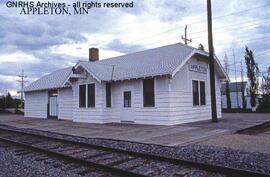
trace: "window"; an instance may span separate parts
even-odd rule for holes
[[[154,107],[155,105],[155,101],[154,84],[154,80],[153,78],[151,79],[144,79],[143,82],[143,97],[144,107]]]
[[[86,85],[80,85],[79,88],[79,107],[86,107]]]
[[[201,105],[205,105],[206,104],[205,91],[205,82],[204,81],[200,81],[200,103]]]
[[[111,83],[106,83],[106,107],[111,107]]]
[[[125,91],[124,94],[124,107],[131,107],[131,92],[129,91]]]
[[[192,85],[193,89],[193,104],[194,106],[199,105],[199,90],[198,81],[193,80],[192,83],[193,87]]]
[[[95,107],[95,84],[88,84],[88,107]]]
[[[193,105],[195,106],[202,105],[206,105],[205,87],[205,83],[204,81],[200,81],[194,80],[192,81],[193,93]]]

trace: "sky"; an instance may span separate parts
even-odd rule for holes
[[[100,49],[100,58],[103,59],[175,43],[182,42],[181,36],[184,32],[185,25],[188,25],[188,37],[193,41],[187,45],[195,47],[202,43],[207,51],[207,25],[206,0],[134,0],[134,8],[127,8],[109,9],[107,8],[91,9],[89,14],[85,15],[20,15],[18,10],[5,7],[7,0],[1,0],[0,5],[0,92],[2,95],[7,89],[14,97],[20,88],[19,75],[23,69],[26,75],[27,85],[37,79],[58,69],[74,65],[79,60],[88,60],[88,48],[92,47],[96,47]],[[227,55],[229,64],[229,74],[231,81],[235,81],[234,69],[236,68],[237,76],[237,80],[240,81],[240,62],[243,61],[244,75],[246,75],[244,59],[244,49],[246,45],[253,50],[255,57],[261,71],[266,71],[267,66],[270,66],[270,9],[270,1],[266,0],[248,0],[228,0],[224,1],[218,0],[212,0],[213,20],[213,34],[215,53],[223,65],[225,53]],[[121,0],[101,0],[97,2],[121,2]],[[72,0],[64,0],[60,2],[72,3]],[[234,62],[233,51],[235,55],[235,65]]]

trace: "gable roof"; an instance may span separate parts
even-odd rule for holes
[[[26,92],[39,90],[54,89],[63,87],[67,87],[62,85],[71,72],[72,71],[72,67],[68,67],[68,68],[61,69],[53,72],[50,74],[44,76],[32,83],[20,91]]]
[[[229,83],[229,88],[230,92],[241,92],[243,88],[245,91],[246,85],[247,87],[247,82],[245,81],[244,81],[242,86],[242,82],[233,82]],[[223,83],[221,87],[221,92],[223,95],[226,94],[226,83]]]
[[[174,44],[156,48],[134,53],[93,62],[85,61],[80,61],[76,64],[75,68],[82,66],[91,75],[100,82],[103,81],[116,81],[134,79],[157,76],[166,75],[174,76],[174,75],[193,55],[198,54],[201,56],[208,57],[208,53],[186,45],[179,43]],[[59,70],[54,72],[50,75],[45,76],[28,86],[22,91],[29,91],[64,87],[65,83],[71,75],[71,68],[67,69]],[[216,59],[215,65],[217,65],[219,69],[219,73],[222,73],[222,77],[227,78],[227,76],[224,72],[219,62]]]
[[[87,69],[87,70],[91,75],[91,73],[101,81],[115,81],[132,79],[150,77],[162,75],[172,75],[179,65],[181,65],[185,60],[190,58],[194,53],[198,53],[207,56],[207,53],[192,47],[179,43],[152,49],[147,50],[130,54],[107,59],[102,60],[94,62],[85,61],[81,61],[76,65],[80,65]]]

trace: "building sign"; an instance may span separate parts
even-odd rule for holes
[[[207,72],[207,67],[206,66],[202,66],[197,64],[189,64],[189,70],[195,72],[203,73],[206,74]]]

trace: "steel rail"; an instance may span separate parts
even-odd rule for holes
[[[48,155],[49,156],[59,158],[62,160],[64,160],[72,163],[76,163],[87,167],[94,168],[119,176],[124,177],[130,176],[131,177],[146,177],[148,176],[136,173],[135,173],[110,166],[97,163],[74,157],[66,155],[65,154],[52,151],[49,150],[45,148],[35,147],[35,146],[24,143],[17,141],[12,140],[5,138],[0,137],[0,141],[4,141],[8,143],[15,144],[15,145],[23,147],[27,149],[27,150],[31,149],[32,151],[37,152]]]
[[[162,156],[151,154],[149,154],[127,150],[118,149],[110,147],[106,147],[101,145],[92,144],[81,142],[70,140],[60,138],[52,137],[45,135],[41,135],[34,133],[25,132],[21,130],[16,129],[16,130],[13,129],[0,127],[0,131],[8,131],[27,135],[32,136],[34,136],[62,142],[69,143],[76,145],[80,145],[85,147],[89,147],[97,149],[109,151],[119,153],[127,154],[132,156],[141,157],[147,159],[162,161],[163,161],[179,165],[195,167],[206,171],[217,173],[221,173],[229,176],[236,177],[270,177],[270,175],[268,174],[263,173],[255,171],[248,170],[229,167],[218,165],[208,164],[199,162],[195,162],[190,160],[179,159]]]

